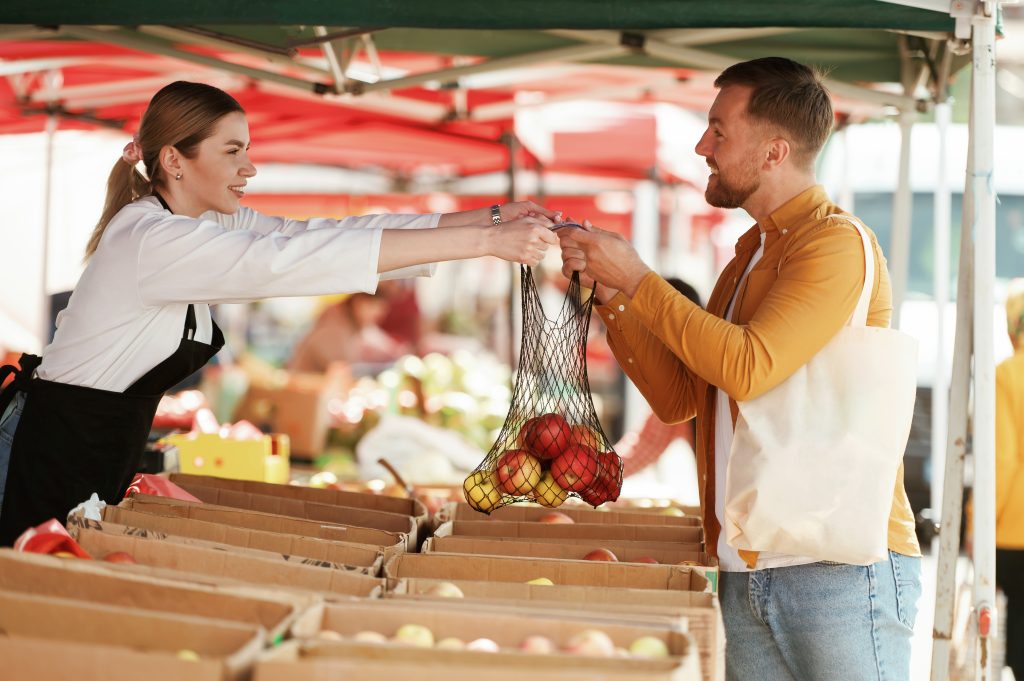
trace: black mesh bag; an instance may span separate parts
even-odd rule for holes
[[[509,411],[499,436],[485,458],[464,483],[465,498],[474,509],[486,513],[507,504],[523,501],[533,501],[551,508],[561,505],[570,494],[595,507],[618,498],[622,480],[622,463],[603,431],[592,402],[586,366],[586,342],[594,298],[593,292],[584,300],[578,274],[573,275],[561,307],[553,320],[545,315],[531,270],[522,266],[522,335],[521,354]]]

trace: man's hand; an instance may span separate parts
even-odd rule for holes
[[[575,270],[581,272],[581,283],[588,285],[594,281],[598,282],[598,297],[606,303],[617,289],[632,298],[643,278],[651,270],[643,262],[630,244],[621,235],[593,227],[590,222],[585,220],[582,229],[563,228],[558,231],[562,251],[563,273],[569,278]]]

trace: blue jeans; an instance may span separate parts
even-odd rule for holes
[[[726,635],[726,669],[728,681],[872,681],[909,679],[911,643],[920,590],[920,559],[890,552],[890,560],[862,566],[823,562],[749,572],[721,572],[719,593]]]
[[[9,466],[14,434],[24,408],[25,396],[24,392],[19,392],[14,397],[3,414],[0,418],[0,513],[2,513],[3,500]]]

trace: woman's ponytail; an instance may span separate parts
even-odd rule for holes
[[[151,187],[149,181],[133,166],[119,158],[112,169],[108,178],[106,197],[103,212],[91,235],[86,248],[85,256],[86,260],[94,253],[110,220],[126,205],[140,197],[151,193]]]

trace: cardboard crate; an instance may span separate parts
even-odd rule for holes
[[[415,499],[339,490],[314,488],[295,485],[271,484],[252,481],[233,480],[177,473],[170,476],[171,481],[189,491],[192,486],[210,487],[310,501],[324,504],[383,511],[412,516],[422,537],[431,528],[430,517],[424,505]]]
[[[471,580],[522,583],[539,578],[547,578],[557,585],[573,585],[687,591],[710,592],[710,583],[699,567],[630,564],[588,561],[562,561],[550,559],[460,555],[431,553],[399,555],[385,563],[384,576],[390,580],[405,578],[423,578],[453,580]]]
[[[587,540],[602,539],[624,541],[670,542],[684,544],[697,544],[703,541],[703,532],[699,526],[670,526],[583,524],[560,524],[529,522],[514,522],[491,520],[455,520],[438,527],[436,534],[458,535],[480,537],[523,539]]]
[[[265,642],[263,630],[256,626],[179,614],[161,613],[38,595],[0,591],[0,629],[7,635],[0,638],[4,673],[14,679],[45,678],[31,675],[31,671],[55,667],[63,670],[63,674],[49,678],[86,678],[79,669],[110,666],[105,675],[92,677],[97,680],[109,678],[117,663],[135,663],[129,670],[148,679],[150,669],[171,669],[190,681],[240,681],[248,677],[253,661]],[[180,650],[191,650],[200,656],[200,661],[185,661],[176,656]],[[47,661],[31,660],[42,649]],[[101,659],[103,666],[92,663]]]
[[[326,523],[210,504],[202,504],[143,494],[135,494],[118,504],[123,508],[149,514],[211,522],[238,527],[264,530],[281,533],[368,545],[380,548],[387,557],[406,550],[409,538],[407,534],[353,526]]]
[[[540,613],[553,613],[557,616],[572,613],[600,621],[657,623],[670,628],[679,626],[680,617],[686,619],[686,629],[697,645],[703,681],[724,681],[725,638],[718,597],[712,593],[690,591],[639,589],[562,585],[546,586],[521,583],[462,580],[458,581],[416,578],[394,579],[385,598],[430,601],[437,607],[458,605],[503,612],[529,612],[535,618]],[[455,583],[464,594],[463,600],[429,595],[430,590],[443,582]]]
[[[304,537],[265,530],[231,526],[218,523],[143,513],[125,508],[108,506],[104,510],[104,521],[126,526],[131,533],[136,528],[172,535],[188,537],[249,549],[257,549],[276,553],[296,562],[314,563],[328,567],[367,566],[380,565],[385,553],[378,547],[309,537]],[[102,522],[97,529],[102,529]]]
[[[18,552],[8,549],[0,549],[0,590],[50,596],[148,610],[239,622],[262,627],[272,636],[283,635],[300,612],[316,602],[307,598],[300,599],[266,591],[259,592],[208,585],[190,584],[120,570],[113,564],[100,561],[58,558],[53,556]]]
[[[159,576],[186,580],[217,581],[217,583],[243,583],[283,590],[295,590],[316,593],[328,599],[341,599],[354,597],[375,598],[383,594],[385,580],[360,572],[335,569],[286,561],[278,554],[255,555],[201,545],[182,544],[145,536],[116,534],[85,528],[79,530],[75,538],[79,545],[93,556],[99,557],[115,551],[125,551],[134,557],[137,562],[136,570],[146,569]]]
[[[655,681],[671,677],[639,671],[603,670],[596,677],[593,670],[579,670],[564,665],[556,670],[544,668],[544,659],[538,659],[533,668],[495,666],[491,657],[476,664],[462,661],[456,664],[436,655],[418,655],[407,661],[368,659],[361,657],[345,657],[343,652],[317,641],[288,641],[282,645],[263,652],[254,667],[253,681],[378,681],[389,678],[424,681],[522,681],[526,678],[544,680],[549,672],[559,681]]]
[[[290,476],[290,446],[288,436],[278,433],[266,435],[259,439],[241,440],[222,438],[219,434],[197,433],[182,433],[165,436],[164,441],[177,447],[179,468],[184,473],[275,483],[287,483]]]
[[[581,560],[591,551],[600,548],[608,549],[622,562],[636,562],[642,558],[653,558],[660,564],[681,564],[703,567],[706,576],[711,582],[713,591],[717,592],[719,569],[718,559],[703,552],[701,544],[679,544],[668,542],[635,542],[598,539],[550,540],[519,540],[511,538],[483,538],[468,536],[453,536],[449,534],[452,524],[446,524],[432,537],[428,538],[421,549],[422,553],[457,553],[487,555],[550,558],[568,560]]]
[[[370,509],[340,506],[263,494],[195,485],[191,485],[187,490],[202,502],[208,504],[273,514],[326,523],[376,529],[408,535],[408,544],[413,547],[418,546],[418,527],[415,519],[408,515]]]
[[[671,655],[664,659],[614,658],[554,653],[548,656],[531,655],[518,650],[526,636],[543,633],[561,649],[576,633],[598,627],[585,617],[550,617],[539,620],[529,615],[463,611],[390,601],[378,601],[361,604],[327,604],[307,610],[292,627],[292,636],[302,639],[314,638],[322,631],[333,631],[350,638],[359,631],[376,631],[390,637],[404,624],[415,623],[429,628],[437,640],[452,636],[467,642],[482,636],[495,640],[500,652],[456,651],[421,648],[400,644],[364,643],[352,640],[322,641],[322,652],[349,658],[412,662],[435,659],[444,661],[453,666],[490,664],[493,668],[518,669],[522,672],[568,668],[576,670],[638,672],[648,673],[650,678],[694,681],[699,678],[699,660],[691,639],[683,632],[659,627],[603,622],[600,627],[618,647],[628,648],[633,641],[642,636],[651,636],[664,641]]]
[[[501,507],[487,515],[475,510],[464,502],[446,504],[436,515],[439,522],[467,520],[490,520],[512,522],[534,522],[546,515],[556,512],[565,514],[577,523],[594,524],[612,524],[666,526],[701,526],[700,516],[679,516],[621,510],[613,511],[605,510],[603,506],[598,509],[583,505],[563,505],[555,509],[536,505],[514,504]]]

